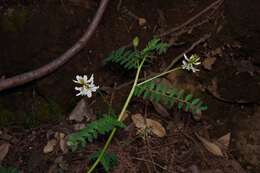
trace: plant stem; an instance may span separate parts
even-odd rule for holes
[[[173,69],[159,74],[144,81],[136,85],[138,86],[143,85],[143,84],[153,80],[157,78],[165,75],[174,71],[176,71],[182,68],[180,67],[175,68]]]
[[[107,149],[115,133],[117,129],[115,127],[110,134],[109,137],[106,142],[105,145],[102,150],[99,156],[95,162],[92,166],[87,172],[87,173],[91,173],[93,170],[94,172],[94,170],[103,157],[105,152],[106,152]]]
[[[125,103],[118,117],[118,121],[121,121],[124,114],[129,104],[134,92],[135,88],[137,84],[141,69],[144,63],[145,59],[144,57],[141,63],[138,67],[135,78],[134,83],[129,94]],[[91,173],[96,167],[101,160],[103,158],[104,154],[108,148],[117,129],[118,128],[114,128],[110,134],[109,137],[106,142],[99,156],[95,162],[87,172],[87,173]]]
[[[145,61],[145,58],[144,58],[138,68],[137,71],[135,78],[134,83],[129,94],[127,99],[122,109],[120,115],[119,113],[118,121],[121,121],[124,114],[132,97],[136,86],[138,81],[141,69]]]

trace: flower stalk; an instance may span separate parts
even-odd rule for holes
[[[121,121],[124,114],[129,104],[134,92],[136,86],[139,78],[141,69],[145,61],[145,59],[144,57],[141,63],[138,67],[135,78],[134,83],[129,94],[125,103],[118,117],[118,121]],[[88,173],[89,173],[93,172],[96,167],[103,157],[110,144],[115,133],[117,129],[118,128],[114,128],[111,132],[108,139],[107,140],[99,156],[92,166],[91,167],[87,172]]]

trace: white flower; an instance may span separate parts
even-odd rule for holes
[[[78,75],[76,76],[76,80],[73,80],[73,82],[74,82],[81,85],[80,87],[75,87],[75,91],[76,90],[80,92],[75,96],[86,96],[90,98],[91,96],[92,98],[92,92],[96,92],[96,91],[99,87],[94,84],[94,77],[93,73],[89,79],[88,79],[87,75],[82,76]]]
[[[195,73],[195,72],[199,71],[199,69],[193,66],[197,66],[201,64],[200,60],[199,62],[200,58],[196,55],[195,54],[193,55],[189,58],[185,55],[187,54],[184,54],[185,61],[184,59],[182,62],[182,69],[186,69],[186,70],[190,71],[190,70]]]

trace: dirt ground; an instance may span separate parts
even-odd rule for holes
[[[241,19],[233,18],[238,13],[226,7],[234,6],[225,3],[221,3],[205,13],[192,22],[175,31],[167,33],[168,30],[180,26],[215,1],[179,0],[142,0],[118,0],[110,2],[104,16],[95,33],[85,48],[70,61],[56,72],[41,79],[0,93],[0,146],[4,143],[10,144],[8,152],[4,158],[0,161],[0,165],[15,167],[25,173],[52,173],[69,172],[82,173],[90,166],[89,155],[104,144],[106,137],[102,137],[97,141],[76,152],[64,152],[57,144],[51,152],[44,153],[43,149],[49,141],[62,134],[66,136],[75,131],[75,126],[88,123],[107,111],[109,105],[119,112],[125,100],[131,85],[126,85],[134,76],[132,71],[125,71],[118,66],[105,65],[102,61],[110,52],[128,44],[136,36],[140,36],[141,47],[154,36],[166,33],[161,39],[172,44],[166,55],[155,59],[153,64],[145,69],[142,76],[165,69],[172,61],[177,56],[190,48],[195,42],[208,36],[206,40],[195,46],[188,54],[197,53],[202,59],[202,65],[199,73],[191,74],[187,72],[169,74],[160,80],[174,87],[187,89],[201,98],[208,105],[209,109],[203,113],[201,117],[194,118],[191,114],[179,111],[175,108],[167,109],[153,103],[144,101],[139,98],[133,98],[128,110],[129,117],[125,121],[127,128],[117,133],[108,151],[116,154],[118,158],[118,165],[110,172],[119,173],[144,173],[159,172],[182,173],[260,173],[260,126],[260,76],[259,61],[257,49],[258,42],[253,42],[259,37],[259,27],[250,24],[250,32],[239,27]],[[0,80],[14,75],[34,69],[51,61],[69,48],[83,33],[94,15],[99,4],[93,0],[76,0],[10,1],[0,0]],[[79,122],[69,120],[70,113],[82,98],[75,96],[73,80],[77,74],[91,74],[95,73],[95,82],[101,86],[101,93],[90,99],[84,99],[89,117]],[[136,129],[131,120],[130,116],[137,113],[156,120],[166,128],[166,136],[162,138],[152,136],[145,139],[136,137]],[[215,154],[207,145],[219,143],[221,137],[225,138],[225,145],[220,143],[222,155]],[[100,166],[97,172],[104,172]],[[248,11],[242,11],[241,14],[248,14]],[[244,24],[253,22],[247,19]],[[203,141],[198,137],[203,137],[207,142]]]

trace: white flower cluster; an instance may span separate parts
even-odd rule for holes
[[[185,60],[182,61],[182,69],[184,69],[190,71],[190,70],[195,73],[196,72],[200,70],[194,66],[197,66],[201,64],[200,59],[197,55],[192,55],[189,59],[186,55],[185,53],[184,56]]]
[[[76,90],[80,92],[75,96],[87,96],[88,98],[92,97],[92,92],[96,92],[96,91],[99,87],[94,84],[94,78],[93,73],[89,79],[88,79],[87,75],[82,76],[78,75],[76,76],[76,80],[73,80],[73,82],[74,82],[81,85],[80,87],[75,87],[75,91]]]

